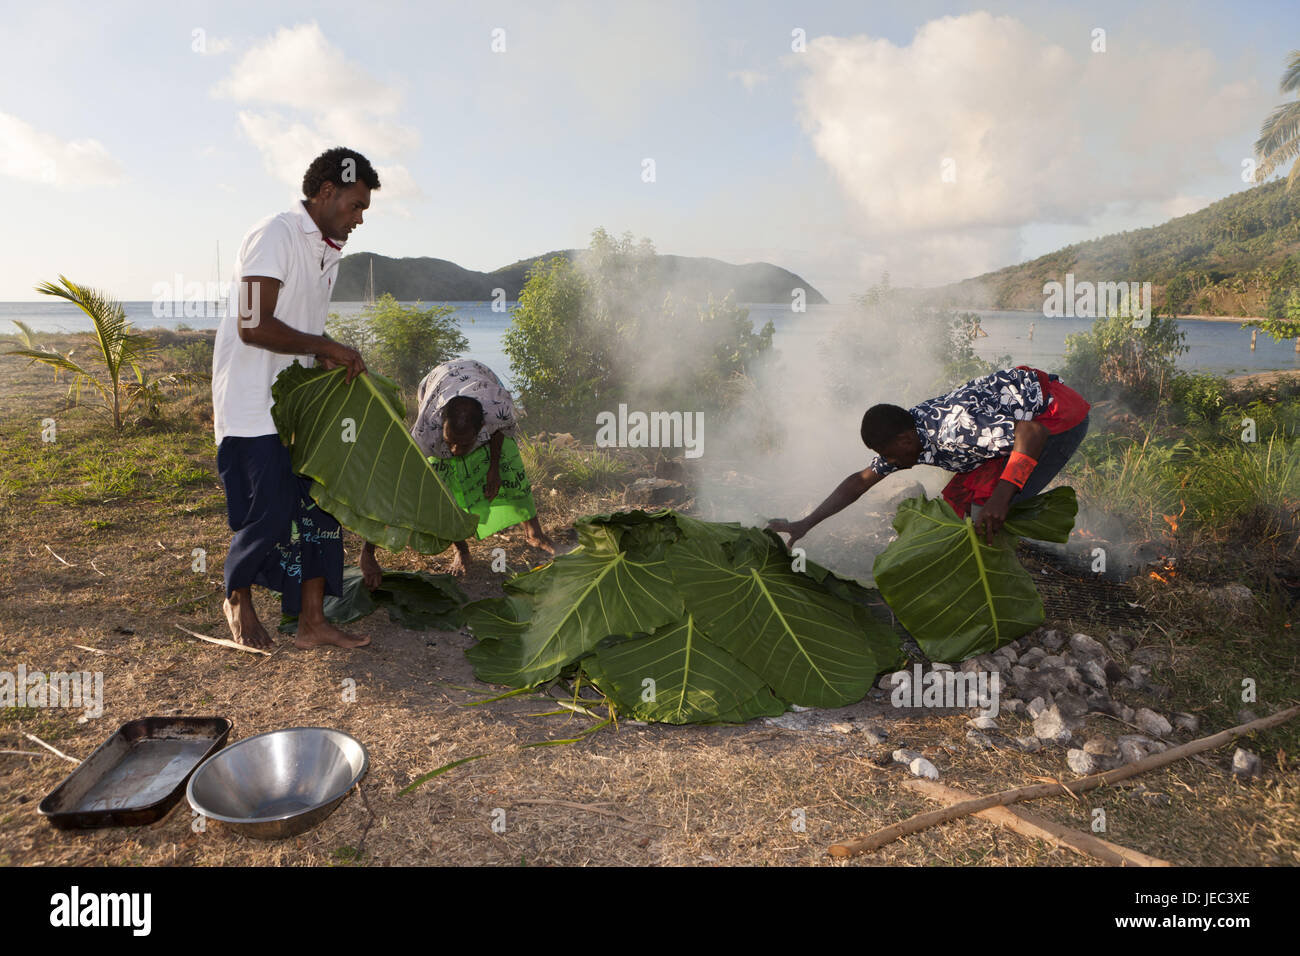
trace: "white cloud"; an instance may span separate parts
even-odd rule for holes
[[[401,104],[401,91],[376,79],[329,42],[315,22],[279,29],[271,38],[249,50],[213,90],[214,95],[249,106],[237,112],[240,128],[261,153],[265,168],[278,180],[297,189],[311,160],[327,149],[341,145],[361,151],[377,168],[382,186],[371,201],[378,203],[421,197],[421,191],[403,161],[419,145],[418,131],[395,120]]]
[[[0,175],[65,188],[116,184],[124,178],[122,166],[99,141],[93,139],[63,140],[50,133],[39,130],[12,114],[0,112]]]
[[[891,252],[891,268],[898,282],[944,282],[1016,261],[1022,244],[1022,228],[1033,223],[1088,224],[1118,204],[1188,210],[1183,194],[1191,181],[1219,171],[1230,176],[1214,146],[1248,127],[1256,92],[1250,84],[1219,82],[1216,60],[1204,50],[1111,44],[1110,53],[1092,54],[1086,33],[1069,49],[1038,34],[1017,19],[978,12],[923,24],[908,47],[869,37],[820,37],[810,42],[807,54],[786,58],[806,71],[802,81],[802,120],[815,148],[856,206],[859,234]]]

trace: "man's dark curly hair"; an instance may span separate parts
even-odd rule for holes
[[[335,147],[323,153],[312,161],[304,176],[302,186],[305,198],[313,199],[325,182],[333,182],[340,190],[357,182],[363,183],[372,190],[379,190],[380,183],[376,172],[368,160],[358,152],[342,147]],[[345,160],[352,160],[347,169],[347,179],[344,178]]]
[[[915,422],[910,412],[898,406],[887,404],[878,404],[868,409],[863,418],[861,426],[861,437],[865,445],[874,450],[879,451],[897,436],[914,431],[916,427]]]

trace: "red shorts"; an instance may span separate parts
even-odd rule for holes
[[[1078,393],[1057,379],[1050,378],[1046,372],[1026,366],[1016,368],[1035,371],[1048,401],[1047,408],[1031,420],[1046,427],[1052,436],[1067,431],[1082,422],[1090,410],[1090,404]],[[965,517],[973,504],[983,504],[993,493],[1010,456],[1006,455],[985,462],[971,471],[955,475],[941,493],[960,517]]]

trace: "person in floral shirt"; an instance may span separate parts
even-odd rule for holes
[[[969,381],[945,395],[924,401],[910,409],[882,403],[867,410],[862,421],[861,438],[877,455],[863,471],[849,475],[815,511],[799,521],[774,520],[767,525],[773,530],[790,534],[790,546],[821,521],[853,503],[887,474],[922,463],[957,472],[942,494],[959,516],[973,515],[976,528],[990,542],[1005,521],[1011,502],[1040,493],[1071,457],[1087,432],[1089,403],[1056,376],[1022,365]]]

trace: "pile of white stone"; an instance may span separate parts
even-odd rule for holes
[[[1150,707],[1133,707],[1112,695],[1119,690],[1131,691],[1153,701],[1169,697],[1168,687],[1150,683],[1150,664],[1163,659],[1161,650],[1137,647],[1127,635],[1111,632],[1105,644],[1082,632],[1067,636],[1058,630],[1040,629],[996,650],[962,662],[957,670],[985,674],[998,696],[998,715],[971,718],[965,742],[980,749],[1012,748],[1034,753],[1046,748],[1063,748],[1069,768],[1079,775],[1093,774],[1131,763],[1195,737],[1199,730],[1199,718],[1184,712],[1162,713]],[[1085,715],[1106,713],[1134,731],[1121,734],[1085,733]],[[914,775],[937,779],[938,774],[932,763],[910,750],[896,750],[892,759],[907,766]],[[1239,749],[1233,760],[1233,773],[1246,778],[1260,773],[1259,757]],[[1001,724],[1010,722],[1010,714],[1032,720],[1032,734],[1020,736],[1004,731]],[[903,671],[881,677],[880,690],[891,691],[902,681],[914,680],[914,672]],[[948,664],[933,664],[933,670],[951,670]],[[1243,711],[1242,718],[1253,719],[1253,715]]]

